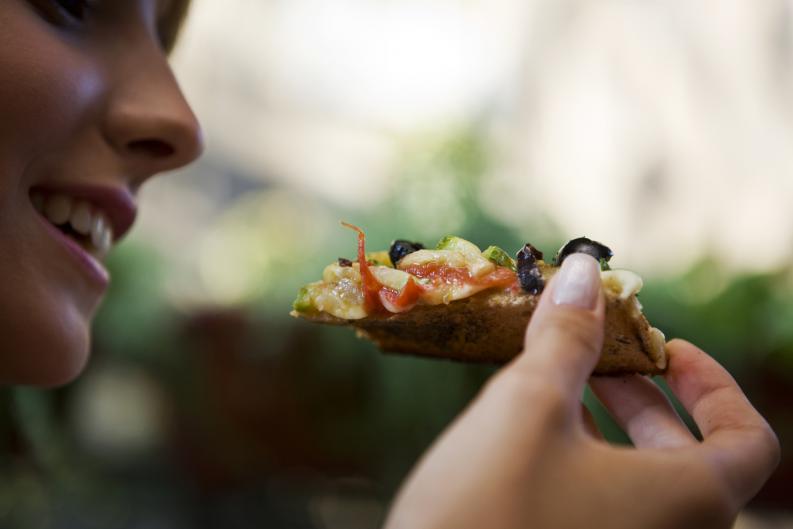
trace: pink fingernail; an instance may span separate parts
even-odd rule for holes
[[[569,256],[565,259],[553,282],[553,302],[558,305],[570,305],[586,309],[592,309],[596,306],[600,284],[600,268],[598,262],[589,255],[578,253]]]

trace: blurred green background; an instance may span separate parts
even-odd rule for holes
[[[793,72],[790,1],[730,2],[706,16],[694,4],[554,1],[316,1],[216,2],[197,0],[173,63],[204,125],[209,147],[202,162],[145,188],[137,231],[112,253],[112,289],[96,321],[92,361],[79,381],[57,390],[12,389],[2,393],[0,515],[3,527],[179,528],[184,527],[377,528],[399,483],[434,438],[466,405],[496,368],[383,355],[345,329],[315,327],[287,316],[295,292],[338,256],[354,257],[355,236],[338,225],[340,218],[366,228],[369,249],[386,248],[395,237],[432,242],[449,233],[515,251],[528,241],[551,254],[568,238],[587,234],[615,250],[614,266],[635,270],[646,279],[640,297],[649,320],[667,334],[695,342],[726,365],[781,437],[784,462],[741,520],[740,527],[784,527],[793,508],[793,465],[786,454],[793,448],[793,102]],[[586,399],[610,439],[627,441],[589,394]]]

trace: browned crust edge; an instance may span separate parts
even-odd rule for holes
[[[499,291],[485,291],[469,298],[452,302],[446,305],[420,305],[404,313],[353,320],[340,319],[325,313],[291,313],[312,322],[353,327],[359,336],[372,341],[381,349],[387,352],[468,362],[504,364],[519,354],[522,349],[524,332],[537,303],[537,296]],[[652,346],[651,325],[636,307],[635,297],[631,296],[624,300],[607,294],[605,337],[600,359],[594,371],[595,375],[619,375],[631,373],[654,375],[664,373],[653,360],[650,351]]]

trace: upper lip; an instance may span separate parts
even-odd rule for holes
[[[137,213],[136,200],[128,188],[93,185],[64,185],[52,184],[33,187],[32,191],[47,194],[62,194],[74,199],[81,199],[89,202],[100,209],[107,217],[112,227],[114,240],[119,240],[127,233],[134,223]]]

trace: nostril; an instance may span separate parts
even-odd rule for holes
[[[145,139],[143,140],[137,140],[129,143],[128,148],[130,152],[149,156],[156,158],[167,158],[172,156],[175,152],[174,147],[168,143],[157,139]]]

